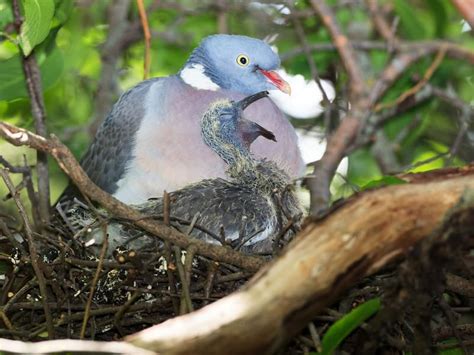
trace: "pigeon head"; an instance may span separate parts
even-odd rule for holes
[[[264,91],[244,98],[240,101],[236,102],[229,100],[219,100],[211,104],[209,108],[204,114],[201,121],[201,131],[204,142],[222,158],[229,165],[235,164],[237,160],[247,159],[250,157],[249,148],[252,142],[260,136],[270,140],[276,141],[274,134],[256,123],[248,120],[242,117],[243,111],[252,103],[268,95],[268,92]]]
[[[262,91],[278,89],[290,95],[291,90],[289,84],[274,71],[280,67],[280,59],[267,43],[261,40],[244,36],[219,34],[207,37],[201,42],[200,46],[195,49],[180,73],[180,77],[187,83],[199,89],[211,90],[226,89],[249,95]]]

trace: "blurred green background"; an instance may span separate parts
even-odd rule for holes
[[[126,12],[125,21],[116,21],[110,14],[117,1],[65,0],[30,1],[40,7],[53,6],[50,18],[42,18],[45,27],[43,39],[38,37],[34,52],[41,70],[47,116],[48,131],[55,134],[80,158],[91,140],[89,125],[97,115],[98,107],[106,111],[122,92],[142,80],[143,74],[144,43],[139,25],[136,1],[124,1]],[[278,6],[240,1],[144,1],[148,9],[148,18],[153,35],[151,76],[164,76],[175,73],[181,68],[192,49],[207,35],[219,32],[247,35],[260,38],[277,33],[278,37],[275,43],[284,59],[283,66],[291,73],[303,74],[308,80],[311,76],[305,54],[291,55],[291,51],[302,47],[295,30],[295,21],[285,15],[288,9]],[[432,98],[405,113],[396,116],[383,125],[384,147],[396,161],[393,171],[424,170],[466,163],[474,158],[474,133],[472,129],[472,117],[463,117],[459,109],[450,106],[438,99]],[[397,35],[404,40],[450,39],[473,50],[474,38],[471,32],[462,32],[462,19],[450,2],[445,0],[418,1],[396,0],[379,2],[389,20],[397,24]],[[12,26],[12,14],[9,0],[0,0],[0,119],[28,129],[35,129],[26,92],[17,43],[19,39]],[[310,120],[292,120],[297,127],[330,131],[336,127],[347,104],[346,95],[347,79],[336,52],[332,50],[322,50],[311,54],[321,77],[333,80],[337,91],[336,104],[342,109],[325,119],[321,117]],[[346,178],[336,177],[333,190],[335,198],[345,196],[375,180],[379,180],[387,173],[377,158],[373,143],[351,152]],[[472,65],[464,61],[445,58],[430,80],[431,84],[455,94],[467,104],[474,104],[474,71]],[[344,30],[353,40],[381,40],[370,22],[370,16],[362,1],[327,1],[332,5]],[[113,77],[107,90],[111,97],[110,102],[100,101],[97,94],[105,61],[112,60],[104,57],[104,45],[117,26],[123,26],[133,38],[114,60]],[[297,21],[302,25],[308,44],[330,43],[330,37],[305,0],[289,5],[290,14],[301,14]],[[428,56],[411,67],[386,94],[384,101],[389,102],[414,85],[432,63],[434,56]],[[359,51],[367,82],[372,83],[391,58],[391,54],[384,50]],[[35,154],[30,149],[14,147],[0,140],[0,154],[13,165],[21,165],[25,154],[29,164],[34,166]],[[52,202],[56,199],[68,181],[54,162],[50,159]],[[459,147],[453,156],[444,156],[415,168],[413,164],[450,151],[462,124],[466,125]],[[1,199],[5,194],[5,187],[0,183]]]

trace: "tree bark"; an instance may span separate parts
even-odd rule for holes
[[[393,186],[363,193],[353,199],[321,221],[308,224],[280,258],[260,271],[244,289],[193,313],[175,318],[130,336],[126,340],[138,346],[165,354],[227,354],[272,353],[302,329],[324,307],[333,302],[338,295],[363,277],[375,272],[395,258],[405,253],[419,241],[434,231],[450,208],[454,206],[466,190],[474,188],[474,166],[467,169],[452,171],[440,176],[429,174],[426,179],[415,178],[415,183]],[[474,221],[468,219],[467,223],[472,233]],[[413,180],[411,176],[407,176],[406,180]]]

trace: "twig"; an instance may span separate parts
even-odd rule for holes
[[[15,238],[9,230],[7,224],[2,220],[4,219],[0,218],[0,230],[8,239],[11,244],[20,251],[23,256],[27,255],[26,251],[22,244],[18,241]]]
[[[131,220],[136,220],[135,225],[154,235],[171,242],[183,248],[187,248],[190,244],[195,244],[200,255],[208,257],[212,259],[241,267],[248,270],[255,271],[265,264],[265,261],[261,258],[244,255],[229,248],[213,245],[197,239],[188,237],[176,230],[156,222],[152,220],[144,219],[142,214],[111,196],[99,188],[90,180],[66,146],[65,146],[54,136],[50,139],[46,139],[24,129],[19,128],[4,122],[0,122],[0,135],[14,145],[27,145],[32,148],[44,151],[50,153],[57,161],[62,170],[66,173],[81,191],[85,195],[97,202],[118,217]]]
[[[34,225],[36,228],[36,230],[40,230],[42,224],[40,214],[38,210],[38,205],[37,198],[32,181],[32,176],[31,169],[27,163],[25,154],[24,156],[23,154],[24,164],[22,167],[17,166],[13,166],[5,159],[0,155],[0,163],[4,166],[9,169],[10,173],[20,173],[24,176],[22,181],[26,188],[30,202],[32,207],[31,209]]]
[[[127,301],[126,303],[122,305],[115,315],[114,318],[114,324],[117,329],[118,329],[122,336],[124,336],[123,332],[121,330],[120,321],[124,315],[133,303],[142,295],[142,291],[140,290],[136,290],[133,294]]]
[[[395,100],[391,102],[385,103],[381,103],[375,106],[374,109],[375,112],[378,112],[386,108],[390,108],[399,104],[404,101],[410,96],[415,95],[430,79],[443,60],[446,53],[446,47],[441,47],[434,60],[428,68],[423,76],[422,80],[421,80],[414,86],[408,90],[404,92]]]
[[[26,57],[22,55],[22,66],[26,81],[26,86],[30,99],[31,107],[31,111],[35,121],[35,125],[36,133],[41,136],[46,137],[47,133],[46,124],[46,114],[43,97],[41,82],[41,75],[34,56],[34,51]],[[42,220],[43,226],[49,223],[50,219],[49,213],[50,203],[49,175],[47,154],[41,151],[37,151],[38,194],[39,212]],[[20,34],[23,20],[20,11],[18,0],[13,0],[12,3],[14,18],[14,23],[18,34]]]
[[[349,97],[351,101],[359,98],[365,94],[366,88],[362,71],[356,60],[357,57],[351,43],[348,39],[342,32],[337,23],[334,15],[330,8],[321,0],[310,0],[310,3],[315,11],[319,16],[328,30],[337,49],[340,57],[349,77],[350,83]]]
[[[226,1],[224,0],[217,0],[216,4],[217,8],[217,29],[218,33],[229,33],[228,23],[228,19]]]
[[[181,260],[181,250],[178,246],[174,246],[173,249],[175,255],[176,265],[180,279],[181,283],[181,297],[180,314],[188,313],[193,311],[192,301],[191,300],[188,283],[187,283],[185,274],[183,264]]]
[[[311,176],[307,178],[305,182],[311,192],[310,197],[310,215],[318,217],[322,215],[329,205],[330,197],[330,193],[329,186],[332,179],[340,162],[345,155],[347,148],[355,141],[362,123],[361,120],[365,119],[369,105],[367,98],[367,87],[365,83],[361,68],[356,59],[357,57],[352,46],[347,37],[343,34],[336,21],[333,13],[329,7],[321,0],[310,0],[311,4],[315,12],[319,15],[330,34],[337,49],[350,80],[349,93],[349,98],[352,104],[351,110],[331,137],[329,137],[327,146],[322,158],[314,166],[313,172]]]
[[[454,316],[453,312],[448,304],[444,299],[442,295],[441,297],[438,297],[438,304],[445,315],[452,330],[454,336],[457,340],[459,344],[465,355],[469,354],[466,346],[463,342],[461,335],[456,326],[456,320]]]
[[[14,305],[16,301],[22,297],[25,293],[33,287],[34,287],[37,282],[37,281],[36,277],[31,278],[26,284],[22,286],[20,290],[17,291],[8,301],[3,307],[3,311],[6,312]],[[41,307],[43,307],[43,304],[41,304]]]
[[[282,227],[278,234],[274,237],[272,249],[273,249],[273,253],[276,255],[277,252],[280,248],[280,242],[293,225],[294,223],[293,219],[290,218],[286,224],[286,225]]]
[[[308,45],[304,31],[303,27],[299,19],[295,18],[294,17],[293,22],[295,30],[303,49],[312,77],[316,82],[318,87],[322,94],[324,103],[329,105],[331,103],[321,83],[319,73],[315,63],[311,56],[311,52]]]
[[[208,272],[204,288],[204,298],[210,298],[211,291],[214,284],[214,281],[216,277],[216,274],[219,268],[219,263],[212,261],[210,261],[208,265]],[[204,300],[203,305],[207,305],[209,302]]]
[[[144,74],[143,78],[148,79],[150,74],[151,54],[151,35],[148,22],[146,11],[144,5],[143,0],[136,0],[139,12],[142,27],[145,41],[144,69]]]
[[[322,215],[329,205],[330,199],[330,183],[340,162],[345,156],[346,149],[352,145],[355,141],[361,125],[361,121],[353,114],[348,114],[341,123],[338,128],[329,139],[327,146],[322,158],[314,164],[313,173],[305,178],[305,183],[311,191],[310,200],[310,215],[317,217]]]
[[[313,341],[315,349],[319,352],[323,351],[322,350],[321,341],[319,335],[315,326],[313,322],[311,322],[308,324],[308,328],[310,332],[311,338]]]
[[[385,39],[388,44],[389,48],[397,47],[398,39],[394,33],[391,27],[387,22],[380,11],[380,8],[378,7],[377,0],[367,0],[368,7],[374,24],[377,30],[381,36]]]
[[[139,40],[141,35],[140,27],[136,24],[131,24],[127,21],[131,0],[123,0],[119,1],[111,1],[107,8],[107,19],[108,31],[106,40],[100,49],[101,69],[97,89],[94,94],[94,99],[93,103],[94,111],[93,117],[88,125],[87,129],[91,137],[94,137],[99,127],[112,105],[114,98],[118,93],[116,82],[117,74],[117,63],[121,56],[122,52],[126,50],[129,46]]]
[[[184,267],[185,275],[185,279],[189,287],[191,280],[192,269],[194,257],[196,253],[196,249],[194,245],[190,245],[186,250],[186,255]]]
[[[171,243],[165,239],[165,252],[164,256],[167,264],[166,267],[166,271],[168,279],[168,283],[170,288],[171,293],[177,294],[176,281],[171,266],[172,260],[172,256]],[[170,226],[170,195],[164,190],[163,197],[163,221],[166,226]],[[179,313],[179,305],[177,300],[175,297],[171,297],[172,302],[174,311],[177,316]]]
[[[0,168],[0,173],[8,189],[12,195],[24,224],[25,234],[26,234],[28,243],[31,263],[39,285],[46,321],[48,333],[48,338],[50,339],[54,338],[54,330],[52,316],[49,307],[45,276],[38,263],[39,257],[33,237],[33,232],[25,208],[20,200],[6,169]]]
[[[99,279],[100,274],[102,270],[102,267],[108,247],[108,241],[107,224],[103,221],[101,221],[101,225],[103,234],[103,242],[100,253],[99,257],[99,261],[97,267],[90,289],[88,299],[86,305],[85,311],[80,334],[80,339],[84,339],[86,331],[87,325],[89,319],[92,302],[95,291],[96,286]]]
[[[394,49],[401,54],[408,53],[422,49],[430,53],[434,53],[438,51],[441,46],[446,46],[447,50],[446,55],[453,58],[466,61],[472,64],[474,63],[474,51],[452,42],[445,40],[427,40],[423,41],[400,41]],[[351,41],[353,48],[359,50],[364,50],[369,51],[373,50],[384,51],[390,51],[390,45],[382,41],[359,40],[357,41]],[[309,44],[308,48],[311,52],[332,51],[338,50],[337,46],[332,43],[319,43],[315,44]],[[287,61],[294,57],[305,53],[303,47],[295,48],[284,53],[280,57],[283,62]]]
[[[474,298],[474,282],[472,281],[450,273],[446,273],[446,288],[451,291],[467,297]]]

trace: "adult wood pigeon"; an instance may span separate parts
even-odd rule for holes
[[[249,151],[250,144],[260,136],[275,141],[274,134],[259,125],[242,117],[243,110],[252,103],[266,96],[268,92],[262,92],[250,96],[238,102],[220,99],[213,103],[202,117],[200,133],[206,145],[211,149],[212,153],[227,165],[227,178],[206,179],[189,185],[170,194],[170,217],[173,222],[195,221],[195,227],[192,231],[191,236],[219,245],[224,239],[244,252],[259,252],[268,253],[272,251],[273,239],[281,233],[289,239],[299,227],[303,213],[288,175],[273,162],[265,159],[255,159]],[[147,235],[121,221],[108,222],[107,231],[110,253],[120,246],[138,251],[145,250],[156,250],[160,243],[158,239]],[[92,212],[80,206],[69,212],[72,223],[77,229],[92,231],[85,237],[85,245],[90,247],[94,254],[98,254],[103,240],[103,230],[100,221],[96,221]],[[156,218],[164,213],[163,200],[159,198],[134,206],[146,215]],[[284,228],[291,222],[293,228]],[[189,228],[183,225],[183,231]]]
[[[225,177],[225,164],[203,141],[200,134],[199,121],[209,104],[219,98],[240,99],[263,90],[280,90],[289,94],[291,88],[274,70],[280,66],[279,57],[268,44],[258,39],[234,35],[213,35],[204,39],[191,55],[182,69],[175,75],[143,81],[123,94],[113,108],[99,129],[96,136],[81,162],[87,174],[100,187],[126,203],[139,203],[162,195],[164,190],[173,191],[193,182],[208,178]],[[248,116],[274,133],[278,142],[274,144],[260,140],[251,147],[256,157],[264,157],[275,162],[293,178],[301,175],[304,168],[294,129],[287,119],[271,100],[264,98],[248,109]],[[79,193],[70,185],[59,201],[67,200]]]

